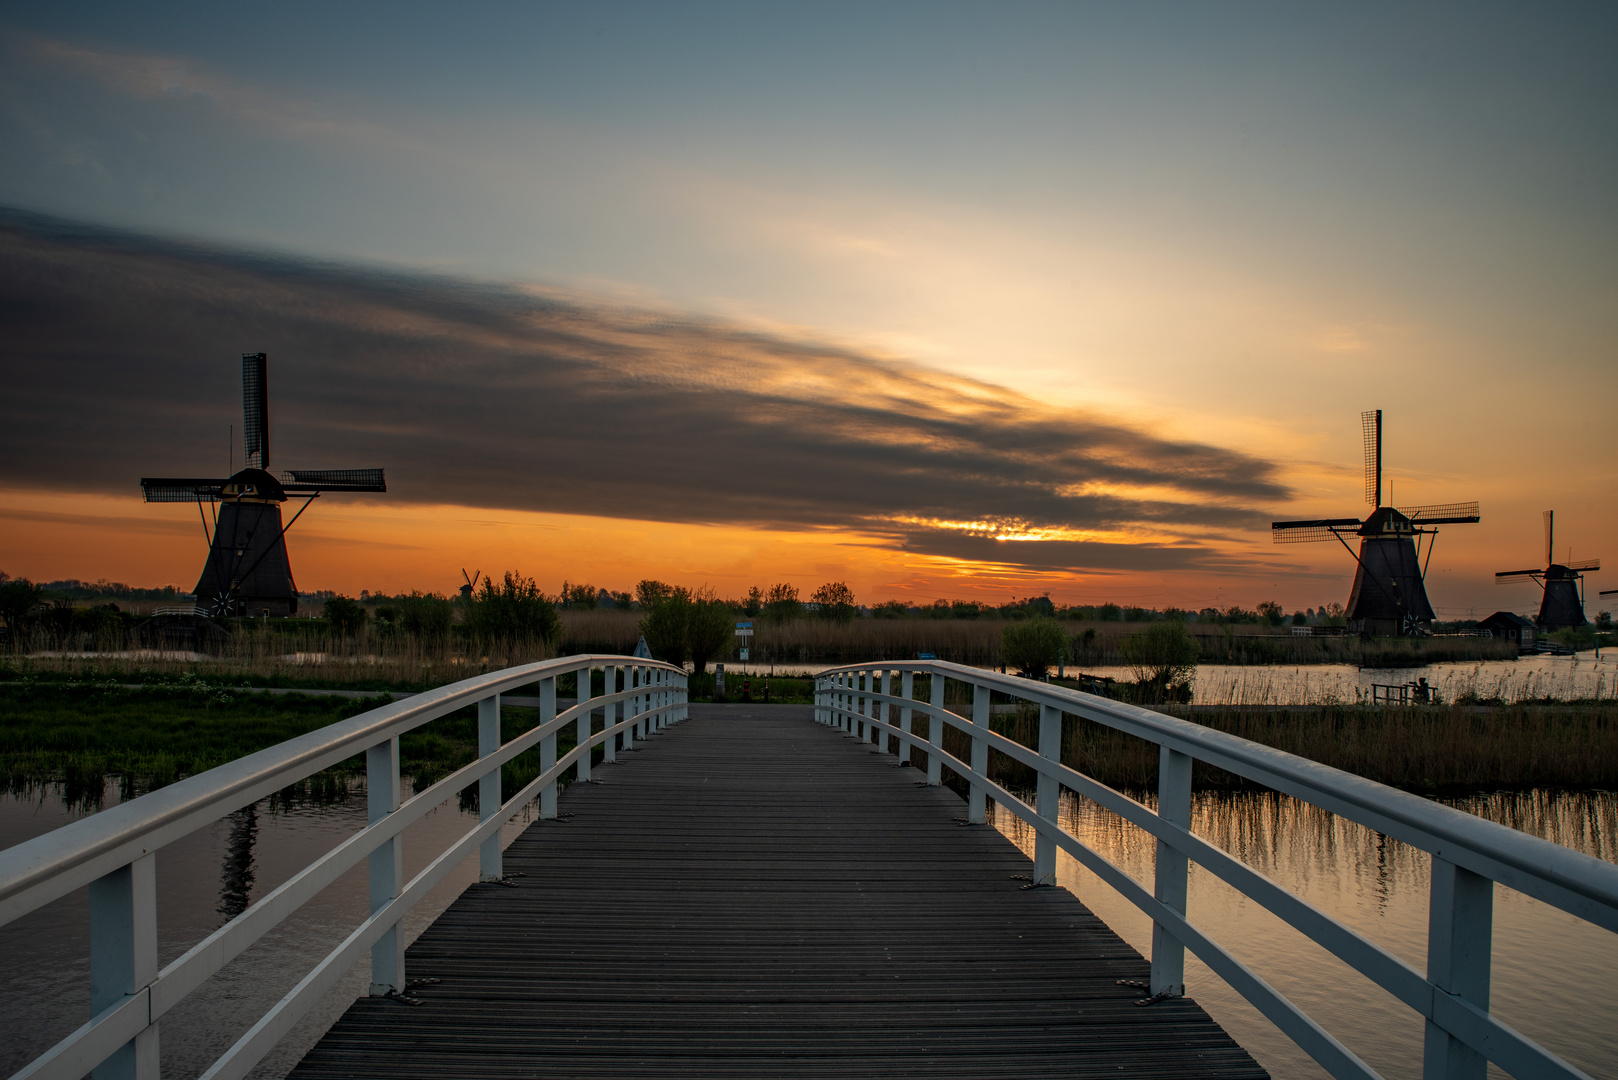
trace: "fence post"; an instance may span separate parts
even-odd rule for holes
[[[1158,814],[1164,820],[1190,829],[1192,757],[1161,745],[1158,791]],[[1162,925],[1154,922],[1149,993],[1154,996],[1161,994],[1178,997],[1184,995],[1184,945]],[[1166,906],[1183,915],[1187,912],[1188,878],[1188,858],[1159,840],[1156,845],[1156,864],[1154,896]]]
[[[625,678],[625,689],[628,689],[628,669],[612,666],[605,669],[607,673],[604,689],[609,696],[618,692],[619,671],[623,671]],[[603,731],[609,731],[615,724],[622,709],[622,703],[608,703],[604,708],[604,716]],[[616,749],[617,735],[604,737],[603,756],[603,764],[616,761]]]
[[[1492,881],[1435,855],[1432,861],[1427,976],[1438,992],[1460,998],[1485,1011],[1489,1009],[1492,938]],[[1487,1061],[1479,1053],[1428,1019],[1425,1023],[1423,1079],[1428,1080],[1485,1080]]]
[[[588,702],[593,698],[592,669],[587,663],[578,673],[578,688],[577,699],[580,709],[576,724],[576,748],[586,746],[592,733],[593,723],[593,709]],[[590,755],[587,750],[576,762],[576,779],[580,781],[589,781],[591,773],[591,760]]]
[[[885,700],[877,700],[874,714],[878,720],[883,723],[888,722],[890,715],[890,704]],[[889,739],[885,729],[879,726],[874,729],[874,739],[880,752],[887,753]],[[881,673],[880,684],[880,693],[885,697],[891,695],[891,672],[885,668]]]
[[[485,757],[499,750],[502,745],[500,706],[500,694],[478,701],[478,721],[479,757]],[[501,770],[497,768],[479,779],[479,820],[486,821],[498,814],[502,801],[502,783]],[[497,832],[481,843],[479,862],[480,881],[489,882],[503,880],[502,854],[500,836]]]
[[[540,724],[547,724],[556,718],[556,676],[551,676],[540,681]],[[554,781],[543,787],[540,796],[540,815],[542,819],[557,817],[557,785]],[[557,755],[555,733],[540,738],[540,767],[542,774],[554,767]]]
[[[156,887],[155,853],[150,853],[89,883],[90,973],[90,1016],[96,1015],[149,985],[157,976]],[[159,1075],[158,1025],[154,1022],[94,1068],[93,1080],[156,1080]]]
[[[1038,737],[1038,752],[1042,759],[1059,765],[1062,728],[1062,713],[1060,709],[1041,704]],[[1057,844],[1054,838],[1042,832],[1036,835],[1034,869],[1031,881],[1036,885],[1056,885]],[[1042,771],[1037,777],[1036,812],[1053,827],[1057,825],[1059,805],[1059,784],[1055,776]]]
[[[912,707],[907,704],[900,708],[900,726],[902,734],[899,739],[899,764],[909,764],[911,755],[911,741],[908,737],[912,730]],[[901,675],[901,696],[908,702],[913,699],[914,687],[914,672],[907,670]]]
[[[376,824],[398,809],[400,801],[399,741],[396,737],[367,749],[367,796],[368,824]],[[369,858],[370,912],[375,913],[399,895],[403,884],[402,836],[396,835],[372,852]],[[395,922],[371,949],[372,971],[369,995],[382,996],[404,989],[404,945],[399,928]]]
[[[974,683],[972,722],[975,728],[985,730],[989,729],[991,714],[990,687]],[[986,824],[986,789],[976,780],[971,780],[969,787],[968,821],[972,824]],[[973,772],[986,777],[988,769],[988,743],[975,730],[972,739],[969,765]]]
[[[935,670],[930,673],[930,703],[935,711],[929,718],[929,743],[927,781],[929,786],[941,786],[941,754],[943,750],[945,722],[936,715],[944,709],[946,676]]]

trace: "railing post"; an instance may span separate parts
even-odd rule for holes
[[[935,711],[929,718],[929,744],[927,782],[929,786],[939,786],[942,782],[941,773],[945,723],[938,716],[944,709],[946,676],[936,671],[930,672],[930,703]]]
[[[622,734],[622,747],[627,750],[632,748],[641,711],[642,693],[637,693],[628,700],[625,717],[629,725]],[[646,668],[637,665],[629,669],[626,675],[626,689],[634,689],[638,691],[644,686]]]
[[[502,745],[500,706],[500,694],[478,701],[478,721],[479,757],[485,757],[499,750]],[[479,779],[479,820],[486,821],[498,814],[502,801],[502,785],[501,770],[497,768]],[[497,831],[480,845],[480,880],[486,882],[503,881],[502,855],[500,836]]]
[[[883,723],[888,721],[890,714],[890,707],[887,701],[878,699],[876,703],[876,708],[873,713],[877,720]],[[874,741],[881,752],[886,753],[888,744],[888,737],[884,728],[877,727],[873,729]],[[880,694],[887,696],[891,694],[891,671],[884,669],[881,674],[880,683]]]
[[[1492,939],[1492,881],[1435,855],[1432,860],[1427,975],[1437,994],[1447,994],[1467,1001],[1485,1012],[1489,1010]],[[1428,1080],[1483,1080],[1487,1070],[1487,1059],[1429,1019],[1425,1023],[1423,1079]]]
[[[974,683],[972,723],[976,729],[989,730],[991,715],[991,699],[989,687]],[[971,780],[969,786],[968,822],[972,824],[986,824],[986,789],[976,780]],[[969,766],[974,773],[986,776],[988,769],[988,743],[974,730],[972,741]]]
[[[593,723],[593,710],[588,703],[593,698],[592,671],[587,664],[578,674],[578,703],[581,707],[576,726],[576,747],[586,746],[592,733]],[[587,750],[578,760],[576,766],[576,779],[580,781],[589,781],[591,773],[591,764],[590,755]]]
[[[547,724],[556,718],[556,677],[552,676],[540,681],[540,724]],[[557,786],[554,780],[540,790],[540,818],[557,818]],[[553,768],[557,759],[555,733],[540,738],[540,767],[542,774]]]
[[[1190,829],[1192,757],[1161,745],[1158,791],[1158,814],[1163,820]],[[1178,997],[1184,995],[1184,946],[1165,926],[1154,922],[1149,993],[1154,996],[1161,994]],[[1187,912],[1188,878],[1188,858],[1160,840],[1156,845],[1155,898],[1171,909],[1183,915]]]
[[[667,672],[661,669],[656,669],[651,672],[653,690],[650,696],[650,711],[647,719],[646,732],[648,736],[660,732],[663,725],[663,715],[660,710],[666,703],[667,694],[664,688]]]
[[[619,672],[623,670],[627,690],[628,675],[629,669],[609,665],[606,670],[604,690],[609,696],[618,692],[618,682]],[[614,726],[622,708],[622,703],[609,703],[604,706],[604,715],[603,730],[608,731]],[[604,737],[603,756],[603,764],[615,762],[617,735]]]
[[[147,987],[157,976],[156,897],[155,853],[150,853],[89,883],[90,973],[90,1013],[92,1017]],[[155,1080],[159,1075],[158,1025],[153,1023],[94,1068],[93,1080]]]
[[[1059,764],[1060,758],[1062,726],[1062,713],[1060,709],[1042,704],[1040,708],[1040,718],[1038,734],[1038,752],[1041,758],[1054,764]],[[1031,881],[1036,885],[1056,885],[1057,844],[1054,838],[1042,832],[1036,835],[1034,869]],[[1042,771],[1037,778],[1036,801],[1036,813],[1053,827],[1057,826],[1059,806],[1059,783],[1055,776]]]
[[[902,734],[899,739],[899,764],[909,764],[911,755],[911,741],[908,737],[912,730],[912,708],[907,704],[900,708],[900,726]],[[913,699],[914,687],[914,672],[907,670],[901,675],[901,696],[908,702]]]
[[[399,741],[396,737],[367,749],[367,796],[368,824],[376,824],[398,809],[400,800]],[[402,836],[395,835],[372,852],[369,858],[370,911],[374,914],[399,895],[403,882]],[[396,921],[371,949],[372,971],[369,995],[380,996],[403,990],[405,985],[404,946],[399,926]]]

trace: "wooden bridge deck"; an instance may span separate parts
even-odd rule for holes
[[[692,717],[596,772],[603,784],[573,784],[561,796],[563,820],[536,822],[506,850],[505,866],[520,886],[473,885],[409,948],[408,974],[443,980],[420,990],[421,1008],[377,998],[358,1000],[290,1075],[298,1080],[332,1077],[658,1077],[875,1076],[1262,1077],[1266,1074],[1193,1002],[1181,999],[1141,1009],[1116,979],[1146,979],[1148,964],[1065,889],[1021,890],[1030,862],[992,827],[958,828],[965,805],[950,791],[916,786],[919,774],[811,719],[809,706],[692,706]]]

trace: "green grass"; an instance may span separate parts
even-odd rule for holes
[[[114,683],[79,683],[28,679],[0,682],[0,779],[10,791],[23,792],[54,784],[71,805],[99,806],[106,777],[115,778],[126,799],[388,703],[386,699],[264,694],[193,679],[168,680],[130,689]],[[401,770],[419,790],[477,757],[476,709],[469,707],[414,730],[401,738]],[[317,798],[341,797],[364,771],[363,757],[356,756],[294,787],[299,794]],[[539,774],[537,748],[522,755],[502,768],[504,791],[513,792]],[[538,710],[506,706],[502,711],[503,738],[509,740],[534,726]],[[576,743],[570,731],[558,735],[558,755],[566,753]],[[476,806],[476,787],[462,793],[462,805]]]

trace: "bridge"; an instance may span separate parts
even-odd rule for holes
[[[1197,926],[1185,909],[1192,861],[1313,940],[1424,1019],[1426,1080],[1483,1080],[1489,1061],[1519,1078],[1585,1075],[1489,1013],[1493,896],[1496,882],[1618,932],[1618,867],[1353,775],[1159,713],[1047,684],[936,661],[854,664],[818,676],[814,706],[761,709],[688,704],[684,670],[627,656],[575,656],[488,673],[384,706],[187,779],[0,852],[0,926],[88,887],[91,1005],[86,1023],[15,1076],[155,1079],[162,1018],[349,869],[368,866],[371,913],[205,1071],[205,1078],[244,1077],[343,974],[369,957],[370,987],[294,1070],[293,1076],[1000,1075],[1263,1076],[1262,1069],[1200,1010],[1184,976],[1188,949],[1337,1078],[1379,1075]],[[1420,971],[1190,831],[1192,762],[1199,760],[1351,819],[1432,855],[1427,970]],[[157,957],[156,851],[232,812],[360,753],[365,756],[368,823],[161,969]],[[1106,725],[1159,746],[1159,795],[1154,809],[1059,761],[1064,713]],[[475,704],[480,757],[408,799],[401,798],[399,735]],[[1138,881],[1059,826],[1056,804],[1064,788],[1110,811],[1156,838],[1155,880]],[[1153,920],[1151,956],[1140,957],[1055,882],[1057,851],[1065,851]],[[402,831],[472,784],[479,792],[479,821],[405,881]],[[459,864],[475,856],[480,876],[406,951],[400,919]],[[502,742],[500,698],[537,686],[539,722]],[[993,731],[993,709],[1020,702],[1039,714],[1033,747]],[[1036,832],[1032,864],[987,824],[989,799]],[[991,779],[991,749],[1029,768],[1038,779],[1031,804]],[[537,747],[541,773],[517,792],[501,791],[501,766]],[[500,828],[537,799],[539,820],[502,851]],[[581,689],[565,709],[556,688],[565,675]],[[964,802],[944,785],[946,768],[967,790]],[[558,757],[557,736],[574,731],[577,746]]]

